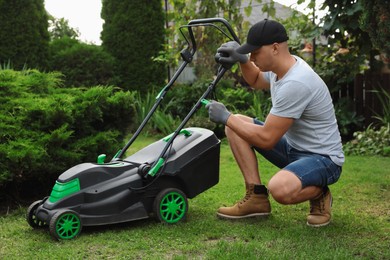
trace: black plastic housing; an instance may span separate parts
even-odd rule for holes
[[[189,199],[194,197],[218,183],[219,179],[219,167],[220,141],[211,130],[200,128],[187,128],[188,137],[181,134],[176,137],[168,151],[165,162],[156,176],[146,179],[139,173],[139,166],[151,165],[157,160],[160,153],[165,146],[168,140],[164,138],[151,144],[125,159],[103,164],[89,163],[83,163],[75,166],[66,171],[58,177],[57,182],[66,184],[76,179],[79,181],[80,190],[54,202],[47,198],[36,210],[36,217],[44,222],[49,223],[54,214],[61,209],[67,209],[75,211],[80,215],[83,226],[111,224],[146,218],[152,215],[154,199],[160,191],[169,188],[176,188],[182,190]]]
[[[220,145],[220,140],[216,137],[212,131],[201,128],[186,128],[192,135],[186,136],[181,134],[177,136],[172,145],[168,150],[168,158],[161,170],[161,176],[167,176],[176,177],[178,182],[183,185],[183,190],[186,194],[188,198],[192,198],[211,187],[217,184],[219,179],[219,167]],[[136,164],[151,164],[156,161],[158,156],[166,144],[166,140],[162,139],[146,147],[134,154],[126,158],[125,161]]]

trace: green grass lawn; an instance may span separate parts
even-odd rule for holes
[[[151,219],[101,227],[84,227],[79,237],[73,240],[56,242],[50,238],[47,230],[32,230],[24,219],[26,208],[21,208],[5,216],[0,216],[0,259],[176,259],[352,259],[390,259],[390,159],[381,157],[348,157],[339,182],[330,187],[334,198],[333,211],[333,220],[329,226],[320,228],[311,228],[306,225],[306,216],[309,210],[308,203],[291,206],[280,205],[271,199],[272,215],[267,218],[255,218],[237,221],[217,220],[216,213],[217,208],[224,204],[229,205],[242,198],[244,194],[244,188],[242,178],[227,145],[223,143],[221,150],[221,171],[219,184],[189,201],[188,221],[172,225],[160,224]],[[277,169],[261,159],[260,164],[262,168],[263,179],[266,183]]]

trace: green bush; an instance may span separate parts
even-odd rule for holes
[[[225,104],[228,109],[233,113],[238,113],[264,120],[269,112],[271,106],[271,102],[269,92],[257,91],[253,91],[249,89],[241,87],[235,87],[233,80],[221,80],[218,84],[214,93],[213,93],[207,98],[217,100]],[[166,113],[170,113],[180,121],[188,114],[190,110],[195,104],[211,83],[210,79],[201,79],[190,85],[182,84],[175,85],[173,89],[168,92],[166,99],[169,101],[162,105]],[[213,123],[209,121],[207,110],[200,108],[195,114],[188,123],[187,126],[195,126],[207,128],[215,131],[218,136],[222,137],[224,134],[224,127]]]
[[[169,112],[178,117],[183,118],[188,114],[190,110],[201,97],[204,92],[205,92],[211,81],[212,80],[207,80],[201,79],[191,84],[179,84],[175,85],[168,93],[165,99],[170,101],[163,104]],[[207,115],[204,112],[203,115]]]
[[[45,183],[51,186],[53,180],[66,169],[76,164],[87,161],[95,161],[98,154],[103,153],[114,155],[121,146],[123,138],[127,133],[134,116],[133,104],[134,100],[134,93],[120,91],[113,87],[92,87],[87,89],[61,88],[62,82],[62,76],[58,73],[44,73],[34,70],[22,71],[0,70],[0,141],[0,187],[6,187],[3,191],[7,192],[9,186],[21,185],[26,182]]]
[[[380,129],[376,130],[373,128],[369,127],[364,131],[358,131],[353,134],[354,138],[353,140],[349,142],[344,145],[344,150],[347,155],[377,155],[390,157],[390,125],[382,126]]]
[[[154,133],[166,135],[170,134],[179,126],[180,122],[177,116],[173,116],[173,113],[169,109],[169,105],[164,104],[160,104],[160,105],[152,116],[147,124],[144,129],[145,132],[150,133]],[[152,90],[143,95],[139,92],[137,92],[134,103],[134,107],[136,114],[134,121],[135,124],[132,126],[132,130],[136,130],[141,124],[154,105],[157,100],[156,99],[157,93],[153,90]]]
[[[388,1],[378,0],[361,0],[362,7],[362,14],[360,17],[359,21],[361,29],[368,33],[373,45],[378,49],[390,56],[390,40],[389,42],[390,34],[389,28],[390,26],[390,18],[389,20],[390,10]]]
[[[337,120],[338,126],[341,136],[343,140],[351,140],[352,135],[355,131],[360,130],[363,125],[364,117],[358,115],[354,109],[354,105],[352,101],[348,98],[341,98],[334,104],[335,113]]]
[[[115,84],[114,67],[114,61],[112,57],[101,48],[103,47],[79,42],[76,40],[66,37],[54,40],[50,43],[50,60],[49,71],[59,71],[64,74],[64,82],[65,86],[72,87],[86,86],[107,85]]]
[[[387,125],[385,124],[390,124],[390,91],[385,90],[385,89],[380,87],[379,89],[373,91],[376,95],[380,102],[383,109],[382,110],[382,114],[377,114],[377,115],[373,117],[381,122],[381,124]]]
[[[241,114],[252,117],[255,117],[264,121],[269,112],[271,107],[271,101],[269,92],[265,91],[259,91],[246,88],[242,87],[228,87],[226,88],[220,89],[219,97],[219,101],[225,104],[226,106],[231,112]]]
[[[176,84],[169,91],[160,106],[152,117],[145,130],[148,132],[152,132],[166,135],[172,133],[179,125],[182,120],[187,116],[191,109],[207,89],[212,80],[208,79],[200,79],[192,84]],[[270,97],[268,92],[256,91],[241,87],[234,87],[234,82],[231,80],[221,80],[216,89],[208,98],[220,101],[225,104],[232,113],[239,113],[264,120],[270,109],[271,105]],[[156,101],[157,92],[154,89],[145,94],[137,93],[134,104],[136,112],[135,123],[132,129],[139,126]],[[201,127],[211,129],[220,137],[224,137],[224,126],[210,121],[207,110],[202,106],[196,112],[188,122],[185,127]]]

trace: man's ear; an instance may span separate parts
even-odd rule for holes
[[[279,43],[274,43],[272,46],[272,53],[274,54],[278,54],[279,53],[279,49],[280,47]]]

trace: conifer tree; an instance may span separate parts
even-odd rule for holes
[[[48,51],[48,46],[50,38],[48,31],[48,16],[44,6],[44,0],[14,0],[10,1],[4,0],[0,0],[0,64],[2,65],[10,63],[13,69],[20,69],[26,66],[29,68],[42,68],[46,66]]]
[[[153,61],[153,57],[157,57],[163,48],[164,38],[164,15],[161,0],[151,0],[146,2],[142,0],[103,0],[101,17],[105,20],[101,36],[103,48],[116,59],[116,72],[120,79],[119,86],[126,89],[139,90],[144,93],[152,85],[159,86],[164,83],[166,76],[166,72],[164,64]]]

